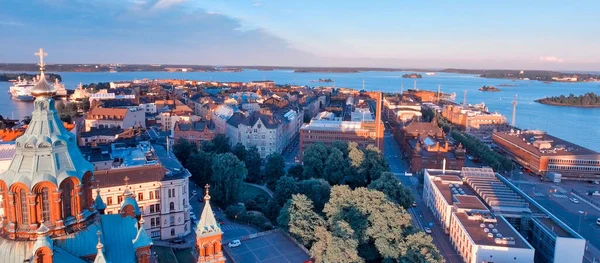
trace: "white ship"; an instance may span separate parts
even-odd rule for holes
[[[9,89],[9,94],[13,100],[26,101],[32,101],[36,98],[31,95],[31,90],[34,86],[36,82],[35,80],[30,81],[22,79],[19,76],[17,81],[12,81],[13,85]],[[67,97],[67,91],[65,88],[64,84],[59,83],[57,78],[53,86],[56,88],[56,97]]]
[[[424,74],[427,74],[425,75],[432,76],[436,74],[437,73],[433,72],[428,72]]]

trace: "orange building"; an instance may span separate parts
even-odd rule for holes
[[[23,134],[27,128],[27,125],[25,125],[21,128],[13,129],[8,129],[0,130],[0,141],[5,142],[10,142],[15,140],[15,139]],[[71,131],[75,126],[75,124],[71,124],[66,122],[63,122],[63,126],[69,131]]]
[[[507,125],[506,118],[502,115],[498,113],[491,113],[487,112],[485,105],[481,108],[451,104],[449,105],[445,105],[442,111],[442,116],[452,123],[456,125],[462,130],[475,137],[485,142],[491,142],[491,139],[493,132],[506,130]]]
[[[216,220],[210,204],[209,186],[208,183],[205,187],[206,191],[204,198],[204,207],[196,231],[196,248],[198,256],[197,263],[224,263],[226,259],[223,254],[222,245],[221,245],[223,233],[218,222]]]

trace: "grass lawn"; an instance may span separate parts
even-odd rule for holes
[[[171,263],[172,262],[174,263],[178,262],[176,257],[173,251],[170,247],[156,246],[151,247],[153,248],[157,255],[159,260],[159,262],[167,262]]]
[[[259,188],[255,186],[246,184],[246,189],[244,193],[242,194],[241,199],[242,202],[246,200],[254,199],[255,197],[259,195],[263,195],[267,200],[271,199],[267,192],[266,192],[262,189]]]
[[[194,257],[192,254],[192,248],[186,248],[188,249],[183,249],[176,252],[175,251],[175,256],[177,259],[177,261],[181,263],[186,262],[194,262]]]

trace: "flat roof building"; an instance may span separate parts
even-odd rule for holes
[[[491,142],[493,132],[502,131],[506,130],[507,126],[507,122],[505,117],[498,113],[491,113],[487,111],[487,107],[483,103],[474,106],[470,105],[467,106],[452,104],[445,105],[442,111],[442,116],[447,119],[451,123],[457,125],[460,129],[477,138],[484,142]]]
[[[562,179],[569,180],[600,180],[600,153],[594,151],[550,135],[544,132],[531,130],[519,131],[512,130],[505,132],[495,132],[493,135],[493,141],[498,147],[515,161],[524,167],[539,175],[544,176],[549,172],[554,172],[562,175]]]

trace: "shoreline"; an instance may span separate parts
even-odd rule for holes
[[[539,100],[535,100],[534,102],[544,105],[554,106],[563,107],[567,107],[584,108],[600,108],[600,105],[571,105],[555,103],[542,102]]]

